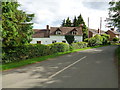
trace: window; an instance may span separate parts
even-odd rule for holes
[[[55,33],[57,35],[59,35],[63,32],[58,28]]]
[[[58,41],[55,40],[53,41],[52,42],[52,43],[56,43]]]
[[[72,31],[72,35],[76,35],[77,33],[77,31]]]
[[[37,44],[41,44],[41,41],[37,41]]]
[[[64,43],[66,43],[66,41],[61,41]]]

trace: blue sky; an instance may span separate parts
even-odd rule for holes
[[[88,16],[90,19],[90,28],[94,29],[98,29],[100,26],[100,17],[104,18],[103,19],[102,28],[102,30],[107,30],[109,29],[105,27],[105,23],[104,21],[108,15],[108,9],[109,7],[108,2],[112,0],[30,0],[18,0],[18,1],[21,5],[20,9],[21,9],[27,12],[28,13],[34,13],[35,15],[35,16],[32,22],[34,23],[34,28],[38,29],[45,28],[46,28],[46,25],[55,26],[60,26],[62,22],[62,20],[68,17],[71,17],[69,18],[73,19],[75,15],[77,16],[81,13],[85,22],[86,22],[86,25],[88,25],[87,20],[88,22]]]

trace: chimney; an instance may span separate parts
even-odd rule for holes
[[[49,30],[49,25],[46,25],[46,29]]]
[[[112,31],[114,31],[114,28],[111,28]]]
[[[98,27],[98,34],[100,34],[100,29]]]

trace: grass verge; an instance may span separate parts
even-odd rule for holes
[[[18,62],[14,62],[1,65],[0,66],[0,70],[2,70],[2,71],[11,69],[23,66],[31,64],[40,62],[46,60],[50,58],[54,58],[58,56],[60,56],[65,54],[74,53],[72,52],[82,51],[88,49],[96,48],[101,47],[103,47],[103,45],[101,45],[99,46],[90,47],[79,49],[77,49],[72,51],[62,52],[51,55],[44,56],[30,59],[24,60]],[[104,46],[106,46],[105,44]]]
[[[119,84],[118,82],[119,89],[120,87],[120,45],[116,50],[116,55],[118,68],[118,80]]]

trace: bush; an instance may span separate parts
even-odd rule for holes
[[[109,38],[110,40],[110,35],[104,34],[101,35],[103,39],[102,44],[105,45],[110,43]]]
[[[7,47],[3,48],[5,47],[2,48],[3,54],[2,59],[2,63],[7,63],[15,61],[23,60],[33,58],[35,57],[48,55],[48,53],[47,53],[49,49],[46,45],[42,45],[38,44],[32,45],[31,44],[29,45],[20,46],[16,47],[6,48]]]
[[[78,42],[76,43],[72,43],[71,48],[71,50],[78,49],[85,48],[89,45],[88,44],[87,42]]]
[[[88,40],[88,42],[89,46],[95,46],[103,44],[102,43],[103,38],[99,35],[97,35],[93,37]]]
[[[119,38],[115,37],[113,39],[114,43],[115,42],[119,41]]]
[[[69,50],[69,45],[65,43],[55,43],[53,44],[47,45],[37,44],[33,44],[21,46],[16,47],[6,48],[3,47],[2,50],[3,51],[2,54],[3,55],[2,58],[2,63],[9,63],[11,62],[23,60],[32,58],[37,57],[48,55],[60,52],[64,52]]]
[[[75,41],[74,35],[65,35],[65,38],[68,43],[71,44]]]
[[[50,52],[49,53],[51,54],[61,52],[69,51],[69,45],[65,43],[56,43],[47,45],[49,48]]]

